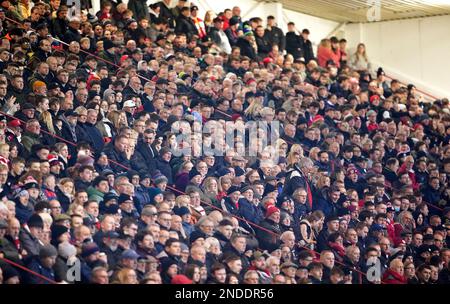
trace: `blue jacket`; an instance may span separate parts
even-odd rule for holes
[[[53,269],[45,268],[40,262],[38,258],[36,258],[32,260],[28,266],[29,269],[41,275],[42,276],[54,281],[55,281],[55,275]],[[27,278],[27,282],[30,284],[50,284],[52,283],[44,279],[33,274],[29,273]]]
[[[253,223],[258,224],[264,217],[260,208],[259,208],[244,198],[240,198],[242,199],[239,199],[239,206],[238,215],[243,218]],[[242,226],[243,224],[245,229],[247,225],[248,224],[241,223]]]
[[[330,201],[328,195],[324,194],[315,197],[315,201],[313,205],[313,211],[320,210],[324,213],[325,217],[327,217],[331,215],[336,215],[337,213],[337,205]]]

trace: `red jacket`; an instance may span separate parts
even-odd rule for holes
[[[326,67],[327,65],[327,61],[331,59],[331,61],[332,59],[338,68],[340,67],[340,50],[337,51],[337,53],[334,52],[330,49],[319,46],[317,54],[318,64],[322,67]]]

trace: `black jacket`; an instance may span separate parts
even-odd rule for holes
[[[242,37],[240,37],[237,42],[236,45],[236,46],[240,47],[242,56],[246,56],[250,58],[252,60],[256,60],[257,58],[255,50],[252,46],[249,41]]]
[[[286,51],[294,57],[294,59],[297,59],[304,56],[303,54],[301,37],[294,32],[288,32],[286,35]]]
[[[168,22],[170,27],[173,28],[175,27],[174,20],[175,22],[175,17],[172,12],[170,8],[167,7],[163,1],[161,1],[157,3],[160,8],[160,12],[159,17],[160,18]]]
[[[256,43],[258,48],[258,54],[261,58],[265,58],[272,50],[272,44],[264,35],[263,37],[255,36]]]
[[[80,33],[76,30],[72,28],[69,27],[65,33],[64,36],[64,42],[69,43],[73,41],[80,41],[81,37]]]
[[[315,59],[314,52],[312,46],[312,44],[310,40],[306,40],[302,37],[300,37],[301,43],[301,49],[302,49],[305,61],[307,64],[310,60],[314,60]]]
[[[260,226],[266,229],[262,229],[258,227],[255,227],[257,239],[258,239],[261,249],[266,250],[270,252],[278,248],[281,244],[279,236],[280,236],[281,232],[279,225],[269,219],[265,219],[260,222]]]
[[[267,38],[271,45],[278,45],[280,53],[281,52],[283,52],[286,46],[286,38],[283,32],[279,27],[274,26],[270,29],[272,30],[266,29],[265,30],[265,37]]]
[[[157,169],[164,175],[165,175],[168,180],[168,184],[171,185],[173,184],[172,167],[171,169],[170,163],[164,160],[160,157],[159,157],[156,162]]]
[[[146,143],[142,141],[138,141],[135,151],[131,159],[131,165],[133,169],[139,172],[144,172],[148,173],[153,174],[156,168],[156,160],[158,156],[158,152],[152,147],[151,147]]]
[[[113,171],[118,174],[120,173],[127,172],[131,166],[130,162],[127,158],[125,154],[125,153],[117,151],[114,146],[112,142],[106,146],[105,151],[105,152],[107,156],[110,161],[110,165]]]
[[[187,38],[189,39],[193,37],[194,35],[198,35],[198,31],[196,27],[191,18],[186,17],[182,15],[180,15],[176,20],[175,34],[183,33],[186,34]]]

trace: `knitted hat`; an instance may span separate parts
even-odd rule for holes
[[[39,253],[39,257],[42,258],[44,258],[56,256],[58,255],[58,253],[54,246],[50,245],[46,245],[40,249]]]
[[[235,187],[234,185],[230,187],[227,191],[227,195],[230,195],[235,192],[240,192],[240,188],[236,186]]]
[[[114,47],[116,47],[116,45],[110,40],[109,39],[105,39],[103,42],[103,46],[104,50],[108,50]]]
[[[58,225],[53,225],[51,228],[51,236],[52,240],[57,241],[59,237],[65,233],[69,232],[69,230],[66,226]]]
[[[44,223],[42,217],[37,214],[33,214],[28,220],[27,224],[29,228],[33,227],[38,228],[44,228]]]
[[[177,208],[175,208],[173,209],[174,213],[179,216],[183,216],[184,215],[189,214],[191,213],[189,209],[190,208],[188,208],[184,206],[181,207]]]
[[[66,241],[61,243],[58,246],[58,252],[60,256],[66,259],[68,258],[76,255],[77,251],[75,246]]]
[[[269,205],[267,208],[267,210],[265,216],[267,218],[271,216],[273,214],[277,212],[279,213],[280,211],[278,208],[273,205]]]
[[[121,194],[120,195],[118,199],[118,203],[119,205],[127,201],[133,201],[133,197],[129,195],[123,193]]]
[[[249,26],[244,26],[243,30],[244,34],[244,36],[252,36],[254,35],[251,27]]]
[[[82,250],[81,257],[85,258],[97,252],[99,252],[99,249],[96,243],[92,242],[91,242],[83,245]]]
[[[168,183],[168,181],[167,177],[166,177],[163,175],[159,177],[154,180],[154,184],[157,185],[164,183]]]
[[[190,180],[196,176],[198,175],[202,175],[201,174],[196,168],[192,168],[190,172],[189,173],[189,180]]]

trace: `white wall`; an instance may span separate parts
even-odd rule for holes
[[[311,31],[310,39],[315,46],[325,37],[339,25],[339,23],[332,21],[319,18],[308,15],[285,9],[283,9],[281,3],[262,3],[250,0],[227,0],[225,1],[197,0],[193,2],[198,4],[202,16],[203,10],[212,10],[216,12],[220,12],[227,8],[231,8],[236,5],[240,7],[241,9],[243,19],[248,19],[252,17],[260,17],[265,21],[268,15],[276,16],[278,25],[286,32],[287,30],[287,23],[291,21],[295,22],[296,28],[300,31],[305,28],[307,28]],[[277,11],[279,9],[282,11]]]
[[[370,58],[374,64],[374,70],[382,65],[386,73],[406,83],[413,83],[419,88],[439,98],[450,97],[450,61],[449,57],[450,51],[450,15],[433,17],[360,24],[347,24],[343,30],[343,36],[348,40],[348,44],[353,52],[359,42],[365,43]]]

